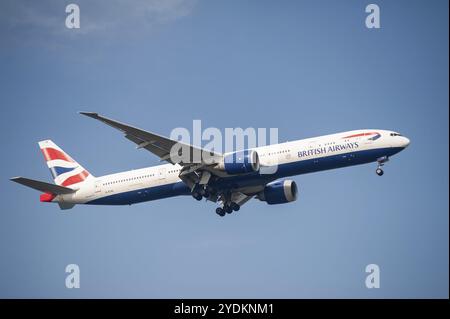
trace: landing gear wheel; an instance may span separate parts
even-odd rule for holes
[[[376,170],[376,174],[379,176],[381,176],[385,173],[384,172],[381,168],[377,168]]]
[[[230,205],[226,205],[225,207],[224,205],[224,211],[229,214],[231,214],[233,211],[232,207]]]
[[[230,205],[233,211],[239,211],[240,207],[240,205],[237,205],[239,204],[232,202],[234,203],[230,203],[232,204]]]
[[[192,194],[193,198],[194,198],[199,201],[203,198],[201,194],[197,193],[194,193]]]
[[[207,199],[208,198],[210,197],[211,193],[211,188],[206,185],[204,186],[197,186],[198,190],[194,191],[197,193],[201,196]]]
[[[221,207],[217,207],[219,208],[216,208],[216,214],[217,214],[222,217],[226,214],[225,213],[224,211]]]

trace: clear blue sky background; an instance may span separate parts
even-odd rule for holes
[[[448,1],[375,1],[381,7],[381,30],[370,30],[365,27],[365,7],[370,1],[137,1],[132,8],[127,1],[73,1],[81,7],[81,29],[77,31],[64,28],[66,1],[0,1],[0,140],[3,149],[0,168],[0,297],[141,297],[156,298],[233,297],[318,298],[449,297],[448,142],[449,125],[448,72]],[[96,175],[159,164],[157,158],[147,152],[138,150],[115,130],[77,114],[80,110],[96,111],[167,136],[174,127],[192,127],[192,119],[201,119],[205,127],[278,127],[280,140],[284,141],[361,128],[395,129],[412,139],[410,147],[387,163],[384,177],[375,176],[375,164],[294,177],[300,188],[299,201],[275,207],[254,200],[236,214],[220,218],[214,213],[215,205],[183,197],[124,207],[79,206],[62,213],[56,205],[39,203],[38,193],[7,180],[17,174],[50,182],[50,176],[36,142],[49,137]],[[76,262],[81,267],[81,289],[65,289],[65,265]],[[381,268],[381,289],[365,288],[365,265],[376,262]]]

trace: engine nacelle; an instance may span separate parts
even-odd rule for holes
[[[298,188],[295,182],[291,180],[286,180],[282,181],[277,181],[267,184],[263,191],[258,194],[259,199],[266,202],[271,205],[276,204],[281,204],[291,202],[297,199],[298,192]]]
[[[243,174],[247,173],[258,172],[260,167],[259,157],[257,152],[253,150],[245,150],[232,153],[225,155],[222,161],[218,164],[217,168],[222,170],[229,174]]]

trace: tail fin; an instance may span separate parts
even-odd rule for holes
[[[60,148],[51,140],[45,140],[38,143],[53,177],[56,185],[64,186],[64,187],[79,183],[94,177],[92,175]]]

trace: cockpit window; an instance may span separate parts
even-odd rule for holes
[[[403,136],[399,133],[390,133],[390,136]]]

